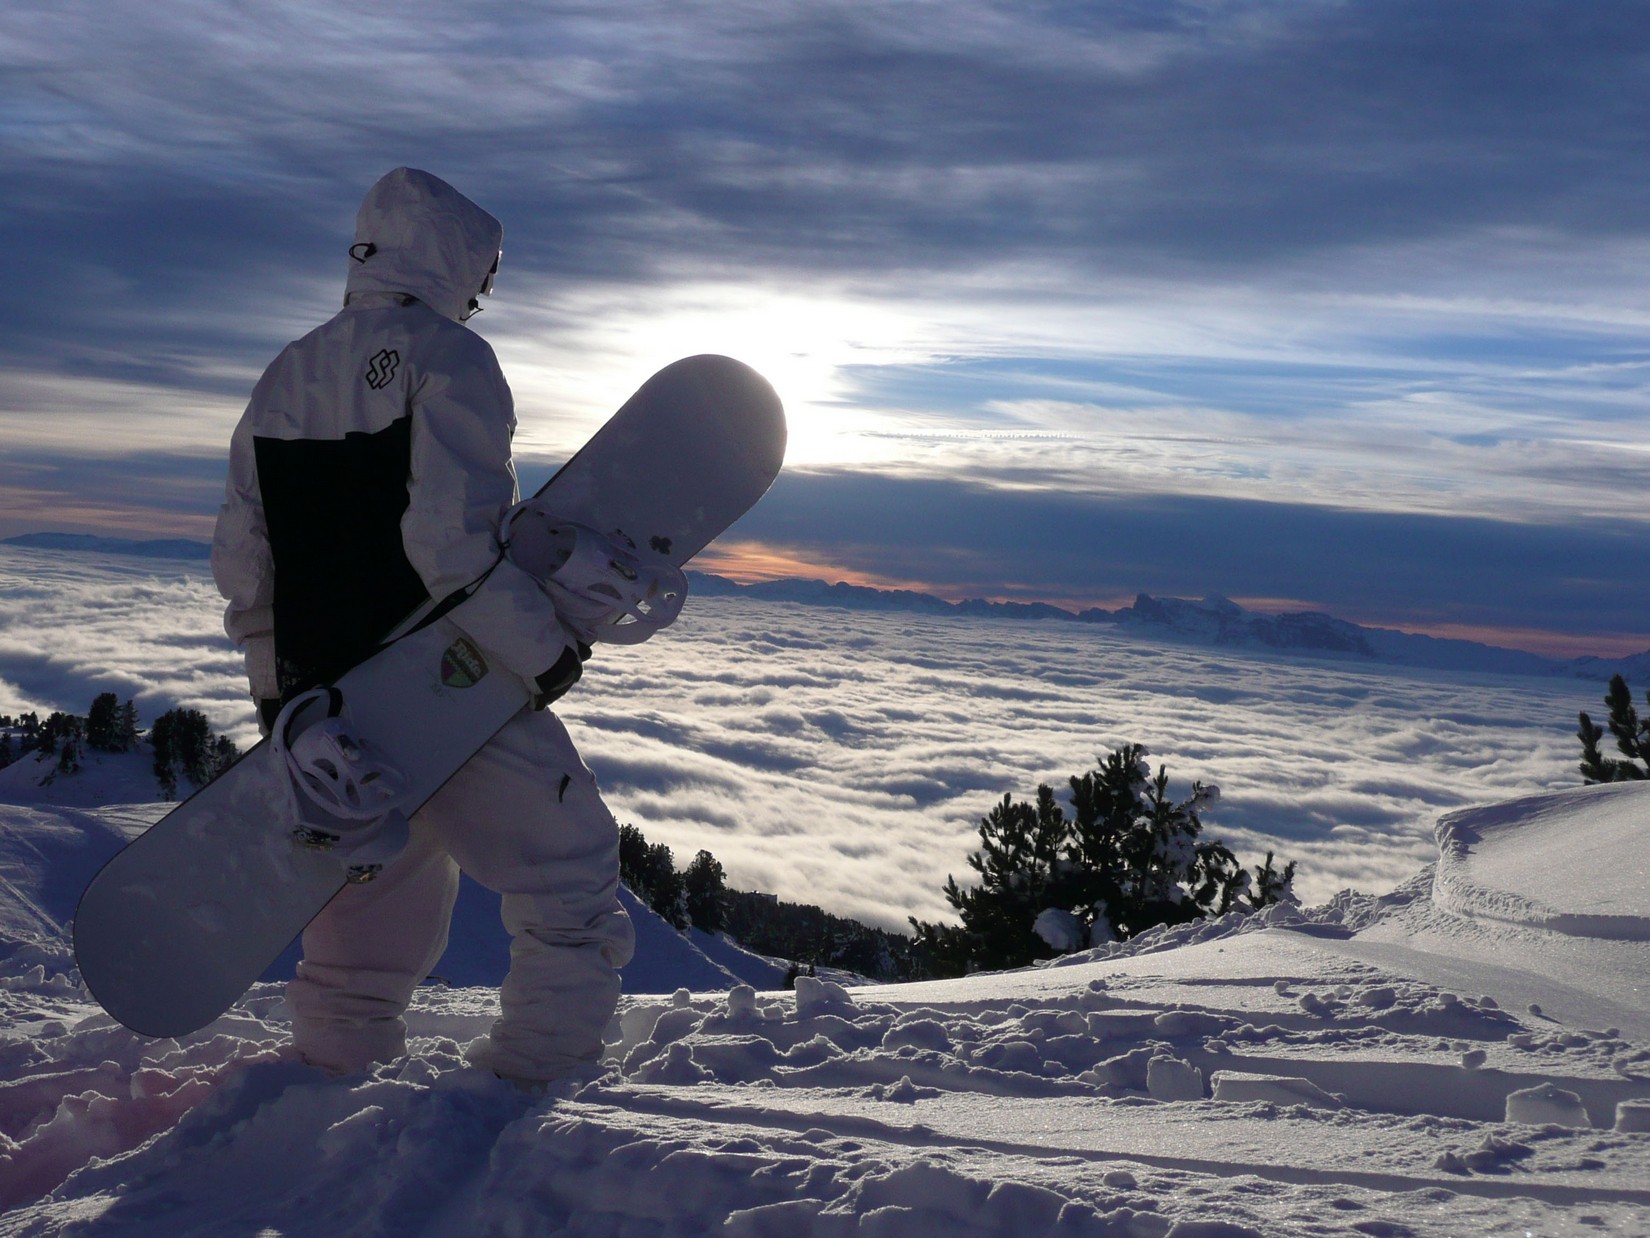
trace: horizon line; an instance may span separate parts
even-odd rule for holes
[[[1558,662],[1628,659],[1650,654],[1647,638],[1626,633],[1598,634],[1584,637],[1546,629],[1451,623],[1399,626],[1389,621],[1340,614],[1298,599],[1237,596],[1214,593],[1191,596],[1137,590],[1104,598],[1032,598],[967,592],[927,582],[895,580],[873,574],[780,554],[759,543],[734,543],[724,547],[708,546],[685,569],[725,580],[743,589],[785,581],[856,588],[884,594],[912,593],[954,608],[971,603],[1009,607],[1045,607],[1078,620],[1087,610],[1110,614],[1132,608],[1140,598],[1201,603],[1217,599],[1233,603],[1247,613],[1276,617],[1317,614],[1366,630],[1391,632],[1443,641],[1459,641],[1503,652],[1521,653]],[[55,537],[124,543],[130,546],[187,544],[209,553],[211,542],[188,536],[131,537],[118,534],[39,530],[0,538],[0,544],[27,549],[28,538]]]

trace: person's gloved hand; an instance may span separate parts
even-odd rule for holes
[[[566,647],[556,662],[533,680],[532,709],[542,710],[568,692],[582,676],[583,664],[592,653],[592,647],[581,640],[576,640],[574,645]]]

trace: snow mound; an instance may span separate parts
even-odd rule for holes
[[[1560,1088],[1550,1082],[1544,1082],[1534,1087],[1512,1092],[1506,1097],[1506,1122],[1534,1125],[1555,1125],[1565,1127],[1587,1129],[1591,1124],[1585,1106],[1577,1093]]]
[[[1440,819],[1436,831],[1440,851],[1432,897],[1437,908],[1468,918],[1502,922],[1580,937],[1620,941],[1650,942],[1650,851],[1645,845],[1650,823],[1650,782],[1587,787],[1452,813]]]

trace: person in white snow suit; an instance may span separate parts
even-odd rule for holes
[[[283,701],[339,677],[421,603],[463,598],[447,616],[531,686],[536,706],[517,715],[414,816],[408,848],[373,881],[346,887],[304,931],[302,960],[288,989],[296,1049],[306,1061],[333,1074],[353,1072],[404,1053],[407,1002],[445,948],[460,869],[502,896],[502,916],[513,941],[500,1018],[466,1053],[473,1063],[525,1084],[588,1074],[619,995],[618,970],[633,953],[633,927],[618,902],[617,826],[560,721],[542,706],[576,682],[587,648],[567,629],[541,586],[500,554],[498,519],[519,498],[510,445],[515,423],[511,394],[490,346],[464,324],[493,285],[503,233],[495,218],[432,174],[401,167],[374,184],[359,210],[342,312],[281,352],[259,380],[231,442],[230,476],[213,546],[213,574],[228,603],[225,629],[245,653],[251,689],[267,731]]]

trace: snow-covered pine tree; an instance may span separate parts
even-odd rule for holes
[[[949,904],[959,913],[967,934],[968,956],[973,967],[991,969],[1015,966],[1052,953],[1032,929],[1038,914],[1047,904],[1061,857],[1067,822],[1048,785],[1038,787],[1036,804],[1013,800],[1008,793],[979,824],[980,848],[966,858],[980,879],[978,886],[960,888],[954,877],[948,877],[944,893]],[[928,926],[917,924],[917,930],[926,942]]]
[[[1096,770],[1070,780],[1074,816],[1058,905],[1073,910],[1095,940],[1125,939],[1151,926],[1224,913],[1247,888],[1248,878],[1231,852],[1219,841],[1201,840],[1201,812],[1218,797],[1218,788],[1194,782],[1191,796],[1180,803],[1170,799],[1166,766],[1151,774],[1144,747],[1130,743],[1100,759]]]
[[[1068,817],[1048,786],[1040,786],[1035,806],[1006,796],[980,825],[981,848],[967,858],[981,881],[966,890],[949,876],[943,893],[962,921],[961,926],[911,922],[936,974],[960,974],[971,969],[1017,967],[1070,946],[1073,934],[1091,944],[1129,938],[1153,926],[1226,913],[1251,891],[1251,878],[1224,843],[1202,838],[1201,812],[1218,796],[1218,789],[1195,782],[1190,797],[1177,803],[1169,794],[1166,767],[1152,774],[1143,746],[1128,743],[1099,760],[1096,769],[1070,780],[1072,816]],[[1285,889],[1295,869],[1291,862],[1279,878],[1270,855],[1262,872]]]
[[[1292,890],[1292,883],[1296,869],[1296,861],[1290,860],[1280,872],[1275,866],[1273,852],[1269,850],[1266,854],[1264,864],[1255,866],[1255,879],[1251,887],[1250,904],[1256,910],[1274,904],[1282,903],[1293,904],[1299,902]]]

